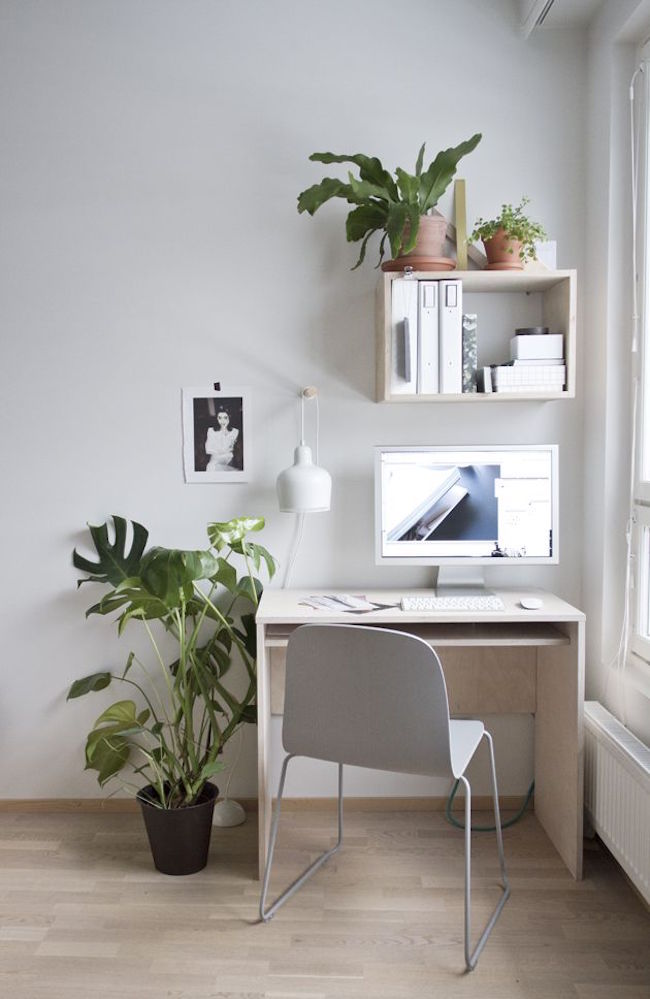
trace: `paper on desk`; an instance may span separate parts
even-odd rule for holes
[[[318,610],[353,613],[365,613],[384,608],[390,605],[369,602],[363,595],[333,594],[331,595],[313,595],[303,599],[300,603]]]

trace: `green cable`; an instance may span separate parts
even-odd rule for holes
[[[534,779],[530,785],[525,799],[519,811],[510,819],[505,822],[501,823],[501,829],[505,829],[510,827],[519,821],[523,815],[531,799],[534,789]],[[460,781],[456,780],[448,799],[445,811],[445,817],[450,824],[459,829],[465,829],[464,825],[453,817],[451,813],[451,808],[459,786]],[[492,832],[496,830],[496,826],[491,825],[489,826],[471,826],[471,830],[477,832]]]

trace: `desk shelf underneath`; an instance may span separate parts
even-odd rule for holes
[[[569,645],[570,639],[558,626],[550,622],[521,623],[517,622],[431,622],[406,622],[402,625],[395,623],[387,624],[354,617],[349,623],[370,624],[374,627],[383,627],[407,632],[423,639],[434,646],[482,646],[552,646]],[[286,648],[290,634],[299,624],[279,624],[266,626],[266,647],[271,648]]]

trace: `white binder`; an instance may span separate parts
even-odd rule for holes
[[[438,281],[426,281],[420,280],[418,284],[418,390],[419,394],[437,394],[439,390],[439,322]]]
[[[440,365],[439,370],[440,392],[444,394],[462,394],[462,282],[458,280],[440,280],[439,285],[439,295],[440,301],[439,322]]]
[[[417,393],[418,360],[418,281],[411,279],[397,278],[392,281],[391,290],[391,394],[413,395]]]

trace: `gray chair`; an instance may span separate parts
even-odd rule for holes
[[[465,956],[466,968],[471,971],[510,893],[504,858],[492,738],[479,720],[450,720],[446,686],[438,655],[423,639],[395,630],[352,625],[313,625],[300,626],[291,634],[287,649],[283,744],[287,754],[283,763],[260,902],[260,918],[267,922],[284,902],[341,846],[343,830],[343,765],[459,779],[465,790]],[[288,764],[297,755],[338,763],[338,836],[336,845],[318,857],[267,909],[266,901]],[[471,947],[471,787],[464,773],[483,737],[489,743],[496,835],[503,893],[473,951]]]

